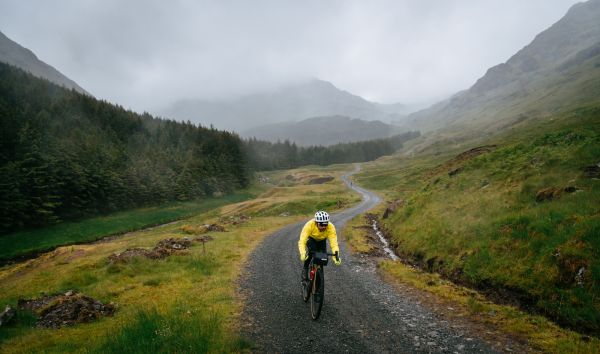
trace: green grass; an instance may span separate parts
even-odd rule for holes
[[[135,314],[133,321],[128,322],[115,333],[106,333],[106,340],[96,348],[86,352],[90,353],[181,353],[238,352],[249,348],[249,344],[241,339],[232,340],[224,338],[224,321],[221,315],[215,312],[198,309],[193,311],[182,305],[178,305],[171,309],[165,314],[161,314],[155,309],[140,311]]]
[[[19,299],[39,298],[43,294],[57,294],[73,289],[104,303],[113,302],[117,307],[115,314],[92,322],[62,328],[58,330],[35,328],[33,316],[20,311],[18,321],[0,329],[0,353],[69,353],[154,352],[185,353],[206,352],[213,353],[246,352],[251,350],[249,343],[240,338],[239,325],[247,319],[241,318],[242,299],[237,292],[239,276],[250,253],[266,236],[290,223],[306,220],[310,215],[291,216],[287,217],[253,216],[240,223],[225,223],[233,216],[244,215],[298,199],[304,199],[307,191],[318,192],[314,199],[332,200],[336,198],[352,199],[352,194],[337,178],[336,182],[315,186],[300,184],[290,187],[280,188],[271,183],[264,184],[262,189],[266,191],[256,198],[214,209],[187,218],[182,222],[125,234],[120,237],[100,243],[74,245],[60,248],[28,261],[6,265],[0,268],[0,304],[11,304],[14,308]],[[205,243],[193,242],[190,248],[163,259],[149,259],[141,256],[124,263],[110,261],[110,256],[130,248],[152,249],[161,239],[190,237],[183,229],[183,223],[193,230],[210,223],[222,223],[227,232],[211,232],[212,240]],[[276,184],[291,172],[304,176],[305,171],[293,170],[268,173]],[[319,170],[337,175],[350,170],[351,165]]]
[[[5,261],[17,257],[50,250],[56,247],[66,245],[89,242],[111,235],[133,231],[177,220],[214,209],[226,204],[234,203],[252,198],[257,192],[244,191],[218,198],[213,198],[189,202],[183,202],[154,207],[143,208],[125,211],[104,216],[87,219],[75,222],[67,222],[40,229],[18,232],[6,235],[0,237],[0,261]]]
[[[451,159],[468,148],[451,150],[439,155],[422,155],[410,158],[395,156],[368,165],[356,179],[361,185],[377,190],[389,200],[403,199],[406,204],[382,224],[392,232],[399,253],[417,262],[430,271],[436,271],[476,286],[505,289],[531,300],[536,311],[564,325],[586,332],[600,333],[600,181],[583,176],[583,168],[600,163],[600,109],[592,107],[580,109],[540,121],[535,121],[521,130],[514,130],[484,143],[499,145],[495,150],[464,161],[449,163]],[[551,187],[562,191],[566,186],[580,189],[573,193],[562,192],[560,197],[548,201],[536,202],[537,191]],[[459,165],[463,169],[458,173],[449,177],[448,172]]]

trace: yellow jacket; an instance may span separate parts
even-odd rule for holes
[[[310,237],[318,241],[329,239],[330,247],[333,253],[339,250],[337,239],[336,229],[333,223],[329,222],[327,228],[322,232],[320,232],[313,218],[306,223],[301,231],[300,238],[298,242],[298,248],[301,256],[306,253],[306,244],[309,237]]]

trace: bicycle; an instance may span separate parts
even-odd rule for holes
[[[308,278],[302,282],[302,291],[303,301],[307,302],[312,294],[311,307],[311,316],[314,321],[318,319],[322,308],[324,297],[324,273],[323,266],[327,265],[330,256],[335,256],[338,261],[339,259],[338,252],[334,253],[318,252],[310,251],[309,256],[311,259],[309,266]]]

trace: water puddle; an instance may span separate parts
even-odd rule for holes
[[[394,251],[389,248],[389,244],[382,232],[378,229],[377,225],[377,221],[373,220],[373,226],[372,224],[373,229],[380,240],[383,243],[384,247],[384,251],[389,255],[392,260],[399,260],[399,258],[394,252]]]

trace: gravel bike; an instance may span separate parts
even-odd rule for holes
[[[306,302],[310,299],[312,294],[312,299],[310,303],[311,307],[311,316],[314,321],[318,319],[322,308],[324,297],[324,271],[323,266],[327,265],[330,256],[336,257],[336,260],[339,260],[338,252],[334,253],[316,252],[310,250],[309,255],[311,258],[308,269],[308,278],[302,281],[302,291],[303,301]]]

